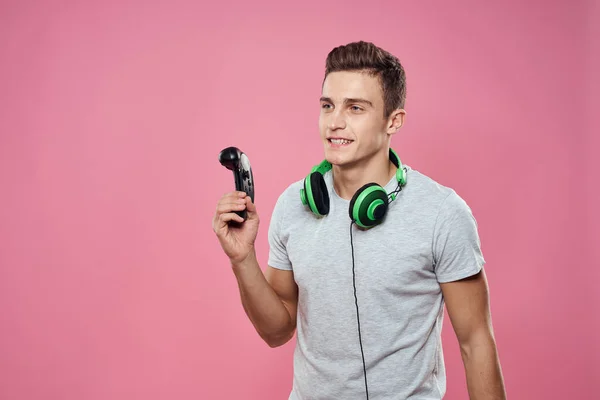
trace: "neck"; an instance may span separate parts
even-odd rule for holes
[[[350,200],[359,188],[368,183],[376,183],[383,187],[394,177],[397,167],[389,160],[389,149],[385,149],[387,151],[379,153],[375,156],[356,165],[346,166],[341,167],[335,165],[332,167],[333,179],[333,184],[336,192],[342,199]]]

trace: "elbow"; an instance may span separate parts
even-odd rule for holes
[[[472,335],[467,339],[459,341],[460,345],[460,349],[461,355],[463,359],[469,359],[473,358],[474,354],[487,354],[491,352],[494,353],[496,352],[496,343],[493,335],[489,332],[482,332],[478,334]]]
[[[276,348],[282,346],[287,343],[291,340],[295,333],[295,329],[282,333],[266,335],[267,334],[261,334],[261,337],[270,348]]]
[[[275,340],[271,339],[272,340],[265,340],[266,344],[267,343],[270,348],[277,348],[284,345],[285,344],[290,340],[288,339]]]

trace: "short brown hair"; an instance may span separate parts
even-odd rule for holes
[[[325,79],[330,72],[345,71],[364,71],[371,75],[379,78],[383,90],[384,104],[384,117],[387,118],[395,109],[404,108],[406,96],[406,77],[404,69],[397,57],[369,42],[359,41],[336,47],[328,53],[326,64]]]

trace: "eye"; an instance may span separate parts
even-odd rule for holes
[[[330,104],[326,103],[322,103],[324,104],[321,104],[321,108],[328,109],[326,108],[330,107]]]
[[[352,106],[351,109],[352,107],[353,111],[363,111],[363,109],[361,107],[357,106]]]

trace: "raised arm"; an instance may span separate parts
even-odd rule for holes
[[[236,277],[244,310],[260,336],[271,347],[281,346],[292,338],[296,327],[296,315],[298,291],[292,271],[278,270],[269,266],[264,274],[257,260],[254,244],[258,232],[259,220],[257,211],[249,196],[242,192],[232,192],[224,195],[219,201],[213,220],[213,228],[225,253],[229,257],[232,269]],[[235,212],[245,208],[247,212],[247,218],[244,222]]]

